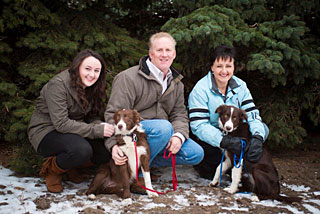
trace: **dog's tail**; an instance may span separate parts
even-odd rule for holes
[[[302,198],[293,196],[288,197],[290,196],[284,196],[278,195],[278,198],[277,196],[276,200],[290,204],[294,202],[296,202],[300,203],[302,200]]]

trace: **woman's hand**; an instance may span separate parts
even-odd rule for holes
[[[112,158],[114,161],[116,165],[123,165],[127,162],[128,158],[127,157],[119,147],[118,145],[114,145],[112,148]]]
[[[104,137],[111,137],[114,133],[115,130],[113,125],[106,123],[101,123],[104,124]]]

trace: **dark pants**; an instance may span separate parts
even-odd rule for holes
[[[89,140],[80,136],[80,135],[68,133],[60,133],[56,131],[52,131],[45,136],[40,143],[38,150],[39,154],[45,157],[56,156],[57,165],[63,169],[69,169],[80,166],[87,163],[91,161],[96,164],[106,163],[111,158],[111,154],[107,150],[104,145],[103,139],[95,140]]]
[[[209,179],[212,180],[215,174],[216,169],[219,164],[220,164],[222,156],[222,152],[220,148],[212,146],[207,143],[202,141],[190,132],[190,137],[202,147],[204,151],[204,157],[202,161],[197,165],[194,166],[194,168],[199,174],[201,178]]]

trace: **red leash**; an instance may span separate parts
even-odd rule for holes
[[[138,158],[137,151],[136,140],[136,136],[134,133],[133,140],[135,148],[136,166],[136,176],[137,184],[144,189],[153,192],[155,192],[162,195],[163,194],[165,194],[172,191],[169,190],[165,192],[159,192],[155,190],[150,189],[140,184],[138,177]],[[167,148],[164,152],[163,158],[168,159],[171,155],[172,163],[172,168],[173,166],[172,172],[172,176],[173,190],[174,192],[177,188],[177,184],[178,184],[175,170],[175,166],[176,162],[175,159],[176,155],[171,153],[171,151],[167,157],[166,156]]]

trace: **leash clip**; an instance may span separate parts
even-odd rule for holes
[[[133,142],[136,143],[137,141],[137,137],[135,133],[133,133]]]

